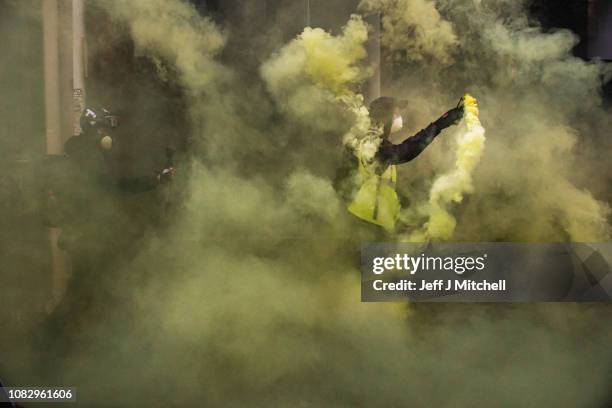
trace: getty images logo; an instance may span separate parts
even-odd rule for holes
[[[380,275],[387,271],[403,271],[408,272],[413,275],[421,271],[452,271],[460,276],[467,271],[482,271],[486,268],[487,253],[480,256],[449,256],[445,257],[437,256],[430,256],[423,254],[416,256],[412,256],[405,254],[396,254],[395,256],[379,257],[373,258],[372,267],[372,274]]]

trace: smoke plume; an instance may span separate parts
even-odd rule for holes
[[[456,226],[456,220],[451,214],[450,209],[453,204],[461,203],[465,194],[474,192],[473,181],[473,173],[480,160],[484,150],[485,138],[485,131],[479,120],[477,102],[471,95],[466,95],[463,102],[465,113],[464,126],[457,135],[455,168],[447,173],[441,175],[433,182],[429,196],[428,208],[421,210],[429,214],[429,219],[420,230],[416,229],[409,234],[408,241],[419,242],[430,240],[448,239],[452,237]]]
[[[458,240],[597,241],[610,238],[609,205],[592,195],[586,187],[605,184],[606,177],[594,163],[604,161],[602,153],[591,153],[597,144],[606,144],[605,129],[611,119],[601,103],[601,87],[610,67],[597,61],[586,62],[570,55],[576,39],[572,32],[560,30],[546,34],[525,15],[525,6],[518,2],[494,1],[471,2],[442,1],[436,6],[445,21],[452,21],[458,45],[448,49],[455,62],[450,68],[411,57],[410,67],[393,85],[395,93],[418,102],[411,108],[414,118],[415,131],[452,104],[466,90],[480,100],[481,120],[488,133],[487,151],[474,173],[474,188],[477,192],[462,205],[458,228],[453,238]],[[454,149],[445,140],[439,141],[414,164],[403,167],[400,182],[414,211],[406,216],[411,227],[422,225],[428,211],[422,211],[428,198],[430,180],[446,170]],[[394,41],[410,44],[412,40],[410,35],[395,34]],[[386,2],[369,3],[370,8],[385,10]],[[432,46],[419,51],[422,58],[438,47]]]
[[[448,64],[452,62],[452,50],[460,44],[454,32],[452,24],[441,16],[434,1],[428,0],[362,0],[359,6],[365,13],[381,13],[383,30],[381,40],[390,51],[404,51],[411,60],[421,61],[426,58],[432,63]]]

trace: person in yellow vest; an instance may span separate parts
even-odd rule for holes
[[[380,226],[389,231],[393,231],[400,209],[400,202],[395,189],[396,177],[396,165],[408,162],[414,159],[446,128],[458,123],[463,118],[464,109],[462,98],[457,107],[448,111],[421,131],[398,144],[391,143],[389,135],[400,131],[403,126],[401,111],[408,103],[391,97],[380,97],[370,103],[369,110],[372,127],[367,136],[345,156],[345,160],[336,180],[336,187],[348,202],[348,211],[355,216],[367,222]]]

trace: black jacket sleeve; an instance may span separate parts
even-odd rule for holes
[[[457,122],[463,115],[463,107],[459,107],[451,110],[444,114],[437,120],[411,137],[396,145],[386,140],[382,141],[376,156],[377,160],[384,166],[400,164],[410,161],[417,157],[434,139],[441,131]]]

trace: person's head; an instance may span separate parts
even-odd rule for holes
[[[83,135],[94,136],[100,139],[100,147],[104,150],[111,150],[113,142],[110,131],[118,126],[118,116],[114,114],[109,110],[105,108],[97,109],[87,108],[81,113],[80,124]]]
[[[369,108],[370,117],[374,125],[383,127],[383,137],[386,138],[391,134],[401,130],[403,126],[403,119],[401,115],[401,109],[405,108],[407,102],[390,97],[379,97],[371,102]]]

